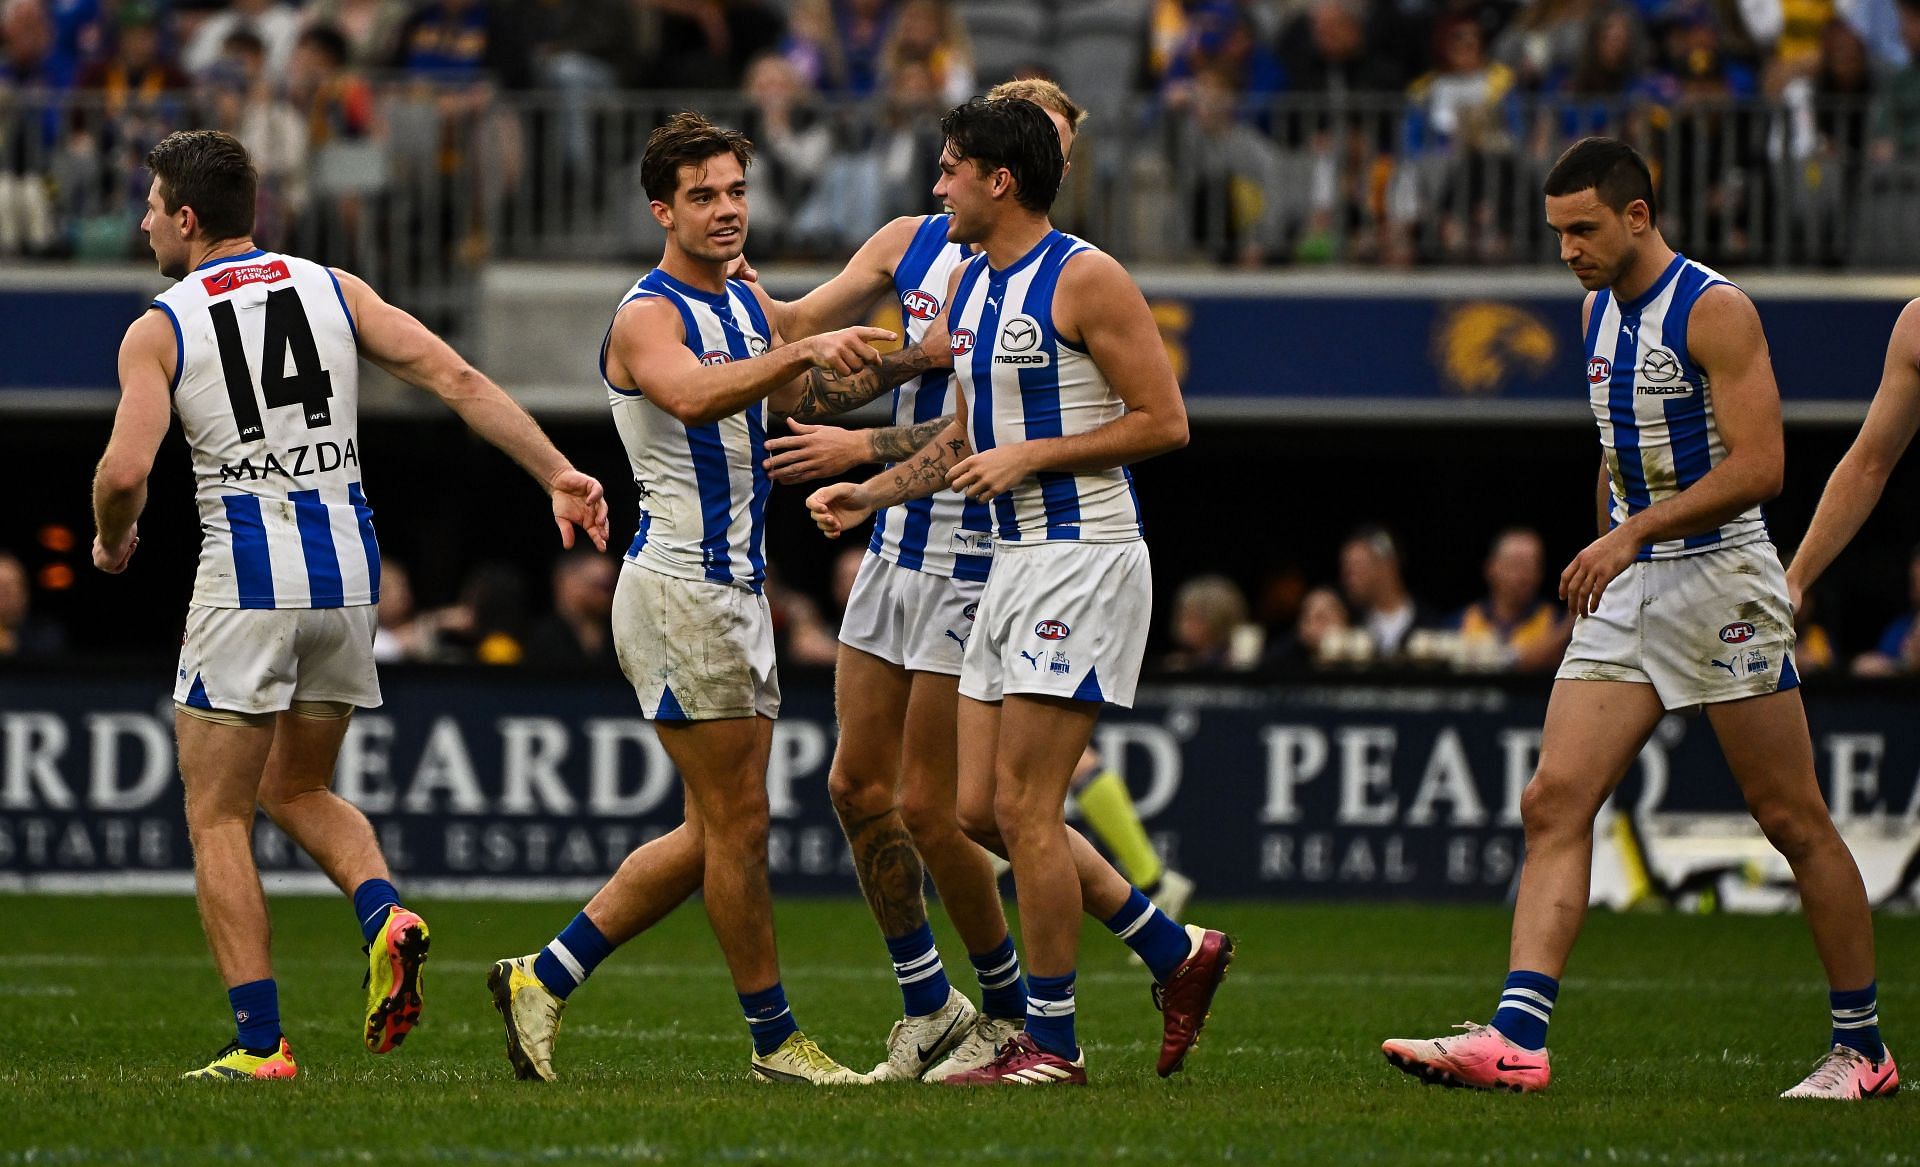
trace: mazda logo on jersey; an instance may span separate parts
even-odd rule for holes
[[[1731,623],[1723,627],[1719,633],[1719,637],[1725,644],[1741,644],[1753,638],[1757,631],[1755,625],[1749,622],[1740,621]]]
[[[1040,337],[1040,330],[1037,322],[1032,317],[1021,314],[1016,314],[1008,319],[1003,325],[1000,336],[1000,348],[1011,353],[1027,352],[1037,347]]]
[[[1649,350],[1642,359],[1640,373],[1648,381],[1658,383],[1667,383],[1677,380],[1681,375],[1681,368],[1677,358],[1671,351],[1656,347]]]
[[[751,357],[757,357],[765,354],[768,350],[768,343],[766,339],[757,335],[747,336],[747,343]]]
[[[1607,382],[1611,377],[1612,371],[1610,362],[1606,358],[1597,356],[1590,359],[1587,366],[1587,374],[1590,384],[1597,386]]]
[[[938,315],[941,305],[938,299],[922,289],[912,289],[901,297],[902,307],[907,313],[917,319],[930,321]]]
[[[711,351],[703,354],[700,359],[701,363],[706,366],[715,366],[730,363],[732,359],[730,354],[718,351]]]
[[[975,338],[973,332],[968,329],[962,328],[953,331],[950,340],[950,350],[955,355],[964,355],[972,351]]]
[[[1044,620],[1035,625],[1034,635],[1042,639],[1050,641],[1058,641],[1066,639],[1070,633],[1070,629],[1068,625],[1060,621],[1054,620]]]

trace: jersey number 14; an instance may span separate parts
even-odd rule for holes
[[[270,291],[265,302],[265,330],[262,347],[263,365],[259,381],[260,394],[269,408],[299,406],[309,430],[332,424],[328,402],[332,395],[330,373],[322,367],[309,321],[296,289]],[[242,442],[265,439],[252,370],[248,366],[233,302],[222,300],[211,305],[209,310],[216,334],[224,379]],[[285,372],[290,351],[295,372]]]

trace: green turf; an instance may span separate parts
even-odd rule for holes
[[[1424,1087],[1387,1067],[1376,1047],[1389,1034],[1434,1035],[1459,1019],[1485,1019],[1503,976],[1506,918],[1499,908],[1200,906],[1199,916],[1238,935],[1242,951],[1188,1072],[1166,1083],[1152,1074],[1159,1029],[1143,980],[1111,938],[1089,931],[1081,970],[1079,1015],[1092,1089],[961,1091],[915,1084],[822,1092],[754,1085],[745,1074],[749,1043],[703,915],[692,906],[615,956],[573,1000],[557,1051],[558,1084],[514,1082],[482,978],[490,958],[534,949],[571,915],[573,904],[422,903],[435,931],[426,1021],[400,1053],[376,1059],[358,1048],[361,959],[348,905],[332,899],[275,901],[282,1009],[302,1071],[291,1084],[178,1083],[229,1037],[225,1003],[187,899],[0,897],[7,944],[0,964],[0,1163],[589,1163],[972,1164],[1109,1162],[1843,1164],[1920,1162],[1920,1114],[1909,1097],[1858,1106],[1779,1102],[1774,1095],[1801,1075],[1825,1042],[1825,989],[1798,918],[1595,916],[1556,1015],[1554,1090],[1541,1096],[1486,1095]],[[857,902],[783,902],[778,916],[789,992],[805,1030],[847,1062],[870,1065],[899,1004],[881,944]],[[1882,1000],[1894,1043],[1920,1030],[1920,918],[1881,921]],[[964,954],[949,947],[949,967],[973,990]]]

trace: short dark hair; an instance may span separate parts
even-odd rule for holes
[[[675,114],[650,134],[643,157],[641,171],[642,185],[649,200],[671,203],[679,185],[679,170],[682,166],[695,165],[722,154],[731,153],[745,171],[751,164],[754,151],[751,141],[741,132],[716,126],[698,113],[687,111]]]
[[[245,148],[234,136],[218,130],[184,130],[168,134],[147,153],[146,166],[160,181],[160,196],[169,214],[189,205],[195,212],[205,237],[215,241],[251,236],[255,218],[257,173]]]
[[[1652,177],[1648,165],[1638,151],[1623,141],[1612,137],[1591,136],[1582,139],[1567,149],[1554,164],[1544,183],[1544,193],[1549,196],[1564,196],[1592,188],[1601,202],[1617,212],[1622,212],[1635,200],[1644,201],[1648,207],[1649,225],[1657,225],[1657,205]]]
[[[1058,192],[1065,169],[1058,132],[1041,106],[1023,98],[986,99],[975,98],[951,110],[942,118],[941,127],[948,148],[959,161],[971,161],[984,170],[1007,168],[1016,183],[1016,199],[1024,208],[1043,213],[1049,210]]]
[[[327,57],[332,65],[338,67],[345,65],[350,57],[350,44],[338,27],[327,23],[319,23],[308,27],[298,38],[297,44],[313,47]]]

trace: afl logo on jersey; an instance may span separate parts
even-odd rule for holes
[[[1674,354],[1662,348],[1655,347],[1649,350],[1642,359],[1640,373],[1647,381],[1657,383],[1668,383],[1677,380],[1681,375],[1681,369],[1678,361]]]
[[[1587,374],[1590,384],[1597,386],[1605,383],[1611,379],[1612,373],[1611,363],[1605,358],[1596,356],[1589,359],[1587,370]]]
[[[961,328],[954,331],[951,336],[950,343],[950,349],[953,355],[965,355],[973,350],[975,337],[970,329]]]
[[[1069,626],[1062,622],[1055,620],[1044,620],[1035,625],[1034,635],[1044,640],[1053,641],[1058,641],[1066,639],[1070,632]]]
[[[1724,643],[1737,645],[1744,643],[1754,637],[1757,631],[1752,623],[1742,621],[1728,624],[1720,630],[1719,637]]]
[[[901,303],[904,310],[914,318],[928,322],[938,316],[941,305],[938,299],[922,289],[912,289],[901,297]]]
[[[731,362],[732,358],[730,354],[718,351],[710,351],[701,356],[700,360],[703,366],[713,366],[726,364]]]

